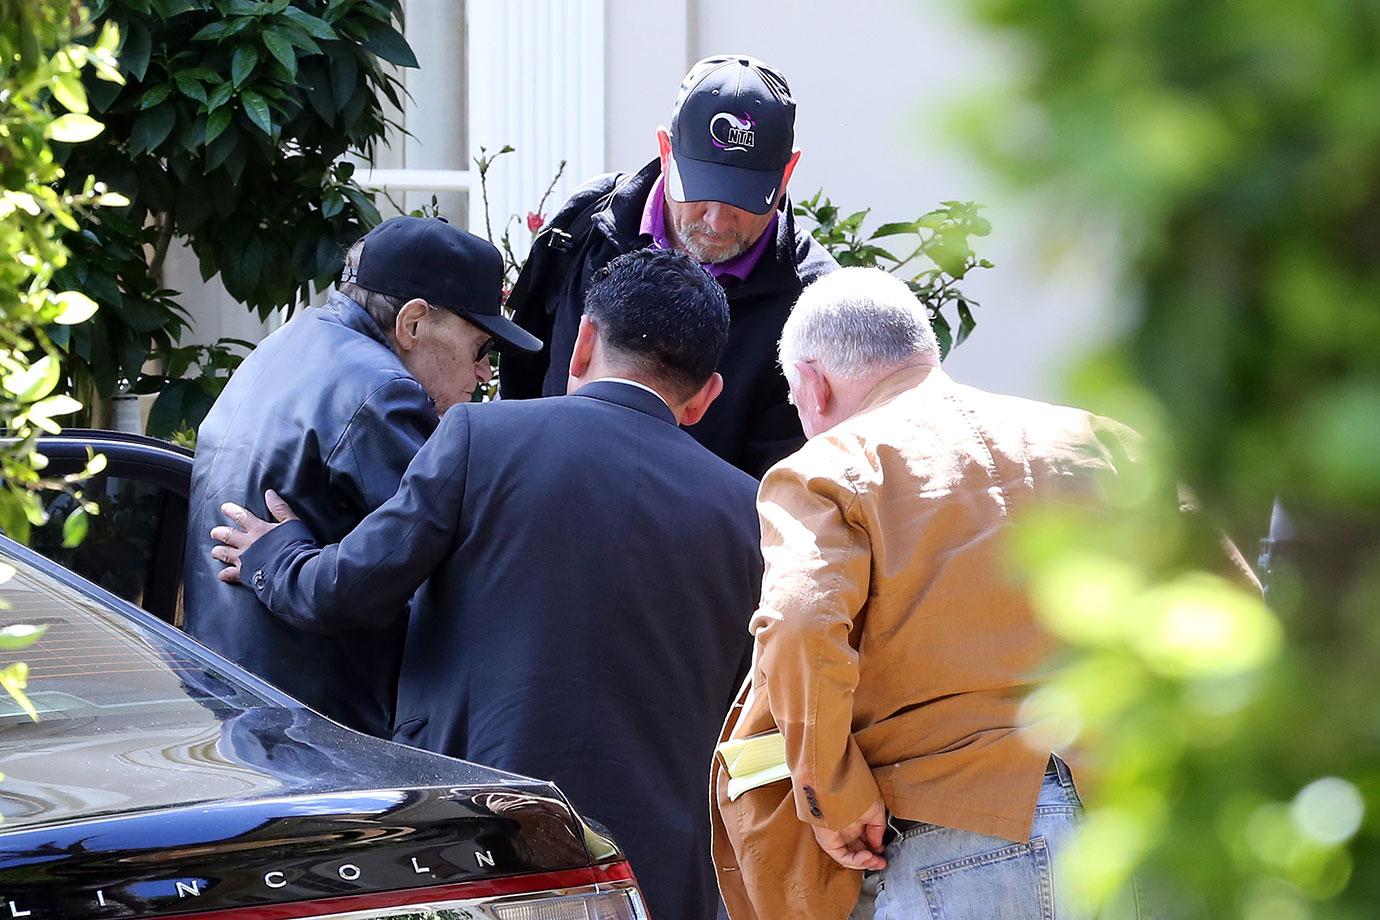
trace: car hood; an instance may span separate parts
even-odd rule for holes
[[[237,907],[582,867],[619,855],[605,837],[581,820],[553,785],[363,736],[303,709],[270,707],[218,712],[211,708],[53,720],[1,729],[0,782],[0,890],[34,916],[81,916],[100,904],[113,916]]]

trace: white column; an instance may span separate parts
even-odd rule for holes
[[[467,4],[467,46],[469,98],[469,149],[471,160],[484,146],[491,154],[508,144],[517,150],[495,163],[488,176],[489,208],[495,242],[512,216],[511,239],[519,258],[525,253],[530,239],[524,216],[536,209],[561,160],[567,160],[565,171],[544,208],[548,217],[577,185],[607,168],[604,162],[604,0],[471,0]],[[476,174],[469,202],[471,232],[484,234],[484,207]]]

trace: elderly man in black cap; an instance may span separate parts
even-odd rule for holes
[[[575,344],[586,292],[596,272],[619,254],[642,248],[677,249],[693,257],[724,287],[731,309],[731,332],[721,368],[725,382],[723,394],[689,433],[714,453],[755,477],[805,442],[798,418],[787,400],[787,383],[776,364],[775,347],[792,305],[805,286],[838,266],[826,251],[795,223],[786,190],[800,154],[794,146],[795,102],[783,75],[762,62],[744,55],[721,55],[699,61],[682,82],[669,127],[657,128],[660,156],[636,173],[600,175],[583,186],[541,230],[508,302],[518,324],[546,341],[546,347],[532,355],[504,355],[500,367],[500,392],[505,399],[558,395],[564,392],[566,371]]]
[[[490,379],[490,350],[536,351],[542,343],[501,316],[502,260],[494,246],[441,220],[398,217],[379,225],[349,251],[339,284],[326,305],[306,311],[263,341],[239,368],[199,429],[193,476],[185,566],[185,625],[191,635],[337,721],[370,734],[389,736],[406,618],[398,617],[386,625],[323,635],[301,632],[270,613],[251,595],[218,581],[207,550],[220,503],[261,496],[270,485],[287,496],[303,520],[324,539],[339,540],[394,494],[412,458],[437,426],[439,415]]]

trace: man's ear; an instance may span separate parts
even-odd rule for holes
[[[800,388],[814,405],[798,407],[821,417],[829,410],[832,398],[832,392],[828,378],[817,364],[807,361],[797,361],[794,366],[800,381]]]
[[[588,313],[581,316],[580,324],[569,367],[569,376],[572,383],[586,374],[593,359],[598,332],[597,324]]]
[[[409,351],[416,346],[418,335],[418,325],[427,312],[429,306],[425,300],[419,298],[415,298],[406,302],[395,317],[393,335],[399,349],[404,352]]]
[[[682,408],[680,413],[679,424],[686,426],[694,425],[702,418],[710,406],[721,393],[725,382],[719,373],[713,373],[701,388]]]
[[[795,168],[799,161],[801,154],[800,148],[794,149],[791,157],[783,172],[780,195],[778,202],[778,207],[785,195]]]
[[[663,176],[669,172],[669,160],[671,153],[671,141],[669,131],[663,126],[659,126],[656,132]]]

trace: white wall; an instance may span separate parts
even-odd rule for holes
[[[851,211],[871,206],[876,222],[910,219],[950,198],[987,203],[995,232],[979,243],[979,251],[998,267],[975,275],[963,288],[982,304],[974,337],[957,351],[947,365],[953,375],[979,386],[1050,399],[1061,396],[1063,370],[1075,356],[1107,337],[1113,321],[1115,242],[1104,228],[1083,226],[1074,236],[1056,228],[1035,201],[1019,200],[959,154],[942,129],[944,114],[957,100],[1012,69],[1010,52],[959,19],[945,0],[809,0],[788,4],[758,0],[688,0],[651,4],[634,0],[607,0],[609,24],[606,130],[610,166],[625,169],[643,164],[655,151],[652,129],[668,120],[678,82],[693,61],[713,53],[747,52],[784,72],[797,100],[797,143],[804,153],[791,187],[797,199],[823,187],[834,202]]]

